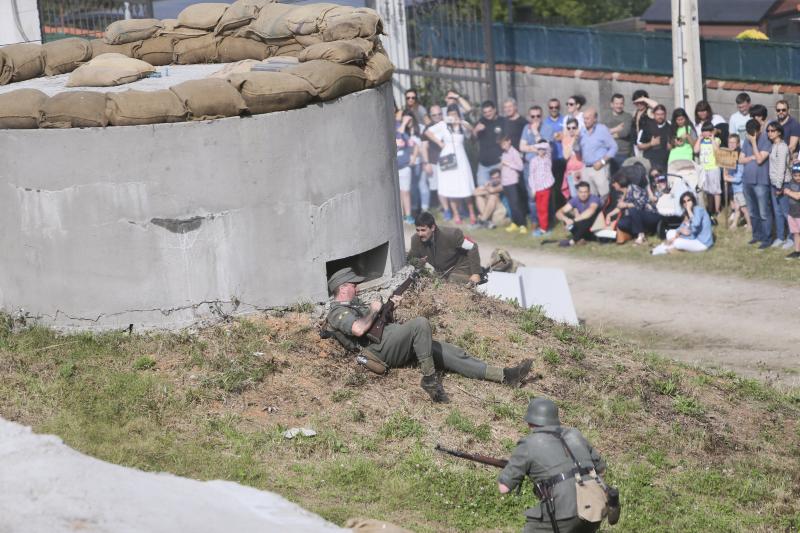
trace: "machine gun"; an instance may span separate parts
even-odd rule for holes
[[[412,284],[419,276],[418,272],[414,271],[402,284],[398,286],[387,301],[383,303],[373,324],[366,334],[367,338],[372,342],[376,343],[380,343],[386,325],[394,321],[394,313],[395,305],[391,298],[395,296],[401,296]]]

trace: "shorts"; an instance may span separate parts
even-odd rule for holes
[[[787,216],[789,231],[792,234],[796,234],[800,233],[800,217]]]
[[[399,170],[399,185],[400,191],[407,192],[411,191],[411,187],[412,171],[411,167],[405,167],[400,169]]]
[[[747,205],[746,198],[743,192],[734,192],[734,199],[737,204],[740,208],[742,207],[746,207]]]
[[[709,170],[701,169],[702,181],[702,187],[703,191],[709,194],[722,194],[720,179],[721,174],[719,168],[714,168]]]

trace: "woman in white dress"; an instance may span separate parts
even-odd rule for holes
[[[438,162],[438,191],[444,202],[443,208],[452,212],[454,224],[462,224],[459,212],[460,202],[465,200],[471,223],[475,223],[476,219],[472,199],[474,188],[474,180],[471,166],[464,147],[464,142],[471,134],[471,126],[462,119],[457,105],[452,104],[447,106],[447,114],[445,120],[434,125],[426,130],[426,136],[440,147],[441,151]]]

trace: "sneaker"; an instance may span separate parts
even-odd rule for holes
[[[755,244],[759,242],[759,240],[755,238],[752,238],[747,244],[751,245]]]
[[[531,359],[525,359],[519,365],[512,367],[503,368],[503,384],[513,387],[519,386],[524,380],[530,371],[532,366],[533,360]]]
[[[569,247],[573,245],[572,241],[568,239],[563,239],[559,241],[559,247]]]
[[[497,225],[490,221],[486,221],[485,228],[491,230],[496,229]]]
[[[448,221],[452,220],[452,214],[450,210],[443,210],[443,220]]]
[[[718,225],[718,221],[716,217],[717,216],[710,216],[710,218],[712,226],[716,226]]]
[[[544,235],[545,233],[539,228],[537,228],[531,232],[532,236],[537,237],[545,236]]]
[[[430,374],[432,375],[422,377],[421,386],[430,397],[434,403],[449,403],[449,398],[435,374]]]
[[[782,247],[785,250],[793,249],[794,243],[791,239],[786,239]]]
[[[771,246],[773,248],[779,248],[783,246],[785,241],[781,239],[776,238],[772,243]]]
[[[769,242],[763,242],[758,246],[758,250],[765,250],[771,247],[771,243]]]
[[[518,232],[519,230],[519,226],[512,222],[512,223],[508,225],[505,229],[505,231],[509,233]]]
[[[789,260],[800,259],[800,252],[796,251],[794,251],[786,256],[785,259]]]
[[[527,226],[523,226],[525,225],[519,227],[519,233],[524,235],[528,233],[528,231]]]

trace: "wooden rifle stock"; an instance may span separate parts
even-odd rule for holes
[[[389,300],[383,304],[373,324],[366,334],[367,338],[372,342],[377,343],[381,342],[384,329],[386,324],[393,322],[394,318],[393,313],[394,313],[395,305],[391,298],[395,296],[400,296],[408,289],[418,276],[418,274],[415,270],[402,284],[398,286],[392,294]]]
[[[478,454],[473,454],[445,448],[438,444],[434,447],[438,451],[460,458],[499,468],[504,468],[507,464],[509,460],[494,458],[489,456]]]

